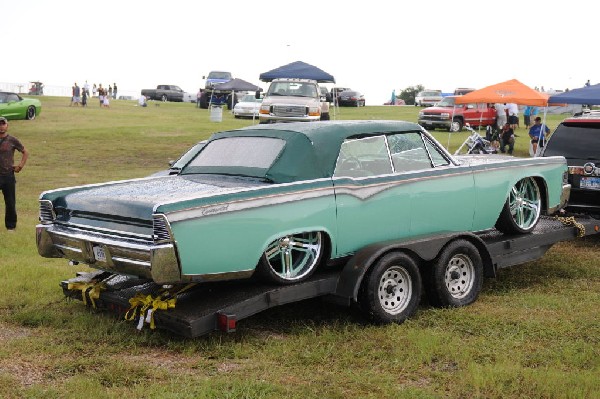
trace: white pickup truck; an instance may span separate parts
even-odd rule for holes
[[[330,95],[323,96],[317,81],[308,79],[282,78],[273,80],[264,96],[259,113],[259,123],[290,122],[301,121],[305,121],[309,122],[330,119],[329,110]]]

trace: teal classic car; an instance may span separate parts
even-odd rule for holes
[[[38,99],[24,98],[15,93],[7,92],[0,92],[0,115],[10,120],[23,119],[32,120],[41,113],[41,103]]]
[[[426,131],[417,124],[403,121],[330,121],[326,122],[261,125],[215,133],[181,169],[177,175],[153,177],[45,191],[40,197],[40,221],[36,232],[39,255],[46,257],[61,257],[102,270],[151,279],[160,284],[170,284],[242,278],[258,275],[281,284],[291,284],[305,280],[320,266],[324,267],[352,255],[365,246],[375,243],[457,232],[478,232],[496,228],[508,234],[531,232],[542,213],[554,213],[565,205],[570,189],[565,182],[567,167],[563,157],[528,158],[524,159],[494,155],[452,156]]]

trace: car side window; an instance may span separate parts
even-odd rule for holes
[[[395,134],[388,136],[388,142],[393,166],[396,173],[432,168],[432,164],[420,133],[412,132],[410,133]]]
[[[335,169],[334,177],[364,177],[377,175],[392,174],[392,169],[385,140],[385,136],[375,136],[373,137],[346,140],[342,143]]]
[[[429,138],[425,137],[425,142],[426,148],[428,152],[433,163],[434,167],[442,166],[446,166],[450,164],[449,160],[440,152],[438,148],[433,145]]]

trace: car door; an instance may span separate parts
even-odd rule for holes
[[[335,250],[338,256],[350,254],[371,243],[441,232],[470,230],[472,226],[474,197],[473,178],[470,170],[454,166],[429,137],[418,131],[347,140],[342,144],[333,179],[337,211],[337,237]]]

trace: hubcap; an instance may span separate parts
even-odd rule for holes
[[[460,299],[468,295],[472,288],[474,283],[475,269],[472,260],[467,255],[461,254],[457,254],[451,258],[447,266],[445,274],[445,282],[448,292],[453,298]]]
[[[395,266],[388,269],[381,277],[378,289],[378,296],[381,306],[385,312],[395,315],[400,313],[405,309],[409,302],[412,295],[412,281],[406,269],[398,266]]]

